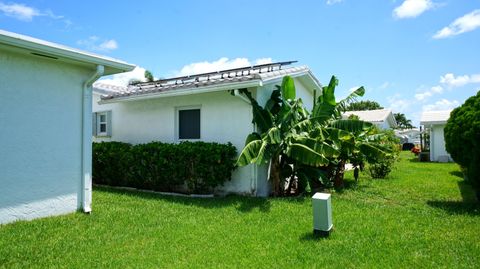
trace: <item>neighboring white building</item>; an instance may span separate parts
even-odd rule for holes
[[[452,161],[450,155],[446,150],[444,136],[444,129],[447,122],[450,116],[451,110],[447,110],[443,111],[430,111],[422,113],[420,124],[424,126],[425,128],[430,130],[430,160],[437,162],[447,162]]]
[[[314,90],[321,90],[321,85],[307,67],[282,67],[282,63],[259,66],[165,80],[125,88],[106,86],[99,83],[94,86],[94,97],[93,108],[95,121],[95,141],[120,141],[134,144],[158,141],[174,143],[184,140],[226,143],[230,142],[237,148],[238,154],[243,149],[246,137],[255,130],[252,121],[252,108],[248,99],[238,93],[239,89],[248,89],[262,106],[267,102],[276,85],[280,85],[285,75],[293,76],[297,92],[297,97],[301,98],[308,109],[312,109]],[[217,189],[217,193],[227,193],[231,192],[251,195],[266,196],[269,192],[266,167],[250,165],[237,169],[234,173],[231,181],[227,181],[224,186]]]
[[[91,104],[91,84],[101,76],[133,70],[134,66],[109,58],[80,51],[56,44],[17,34],[0,30],[0,187],[0,223],[5,223],[73,212],[79,209],[87,212],[91,210]]]
[[[420,137],[422,133],[419,128],[411,128],[413,129],[409,129],[397,130],[395,132],[396,136],[401,139],[402,144],[405,143],[411,143],[415,145],[419,145],[421,144]]]
[[[377,110],[354,111],[344,112],[342,117],[345,119],[352,115],[358,116],[360,120],[372,123],[379,127],[379,128],[384,130],[389,129],[397,128],[397,124],[394,116],[391,109],[379,109]]]

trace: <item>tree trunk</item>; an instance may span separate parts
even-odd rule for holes
[[[345,187],[344,186],[344,177],[345,163],[344,161],[340,161],[337,166],[334,182],[334,186],[336,189]]]
[[[280,156],[276,155],[271,159],[270,174],[270,180],[272,181],[273,189],[273,193],[275,197],[276,197],[282,194],[282,190],[280,184],[280,166],[279,157]]]

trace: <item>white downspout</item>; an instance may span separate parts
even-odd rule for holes
[[[82,198],[82,208],[85,213],[91,213],[92,193],[92,119],[92,84],[104,74],[104,65],[98,65],[94,74],[90,78],[86,80],[83,86],[82,127]]]
[[[257,167],[256,163],[251,165],[252,181],[250,185],[253,190],[254,190],[254,195],[257,196],[258,194],[258,174]],[[239,98],[250,105],[251,105],[251,103],[249,99],[242,95],[240,93],[238,89],[236,89],[233,91],[235,96]],[[253,125],[252,131],[255,132],[256,132],[256,128],[255,124],[251,124]],[[253,119],[253,112],[250,113],[252,114],[251,116]]]

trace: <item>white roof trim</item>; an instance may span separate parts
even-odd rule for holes
[[[98,65],[102,65],[111,69],[107,74],[111,74],[124,72],[133,70],[136,66],[131,64],[112,58],[91,53],[72,48],[62,45],[23,35],[2,30],[0,30],[0,44],[4,44],[29,50],[43,53],[61,58],[65,58],[76,61]]]
[[[443,110],[441,111],[429,111],[423,112],[422,116],[421,117],[420,124],[425,126],[432,125],[442,125],[446,124],[450,116],[450,114],[452,110]]]
[[[223,84],[206,86],[200,88],[198,87],[194,87],[177,90],[162,92],[154,92],[138,95],[131,95],[115,97],[114,99],[103,99],[97,103],[99,104],[104,104],[120,102],[124,101],[128,101],[141,100],[153,98],[164,97],[181,96],[195,94],[222,91],[229,89],[236,88],[241,88],[258,87],[263,85],[262,80],[256,79],[258,80],[252,80],[240,82],[232,83],[227,85]]]
[[[134,87],[126,91],[122,91],[117,94],[105,96],[102,96],[102,100],[98,103],[101,104],[112,103],[129,100],[140,100],[144,99],[165,97],[187,95],[233,89],[263,86],[265,84],[275,83],[282,80],[284,76],[288,75],[295,78],[298,77],[305,77],[312,81],[314,85],[318,85],[319,90],[321,86],[317,80],[306,66],[302,66],[300,67],[294,67],[262,73],[257,73],[243,77],[247,80],[239,81],[219,81],[218,84],[202,85],[193,84],[184,88],[165,90],[165,88],[159,88],[153,87],[145,88],[132,86]],[[312,92],[315,90],[308,87]]]

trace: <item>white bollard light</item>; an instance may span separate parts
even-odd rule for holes
[[[312,198],[313,215],[313,219],[314,235],[324,236],[328,236],[333,228],[332,217],[331,198],[331,194],[325,193],[316,193]]]

